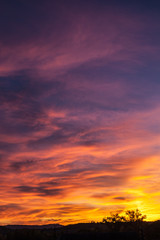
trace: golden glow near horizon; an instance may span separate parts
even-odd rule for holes
[[[97,147],[82,147],[62,148],[62,151],[56,150],[54,153],[52,149],[48,150],[46,161],[42,161],[46,152],[42,153],[38,165],[28,166],[32,169],[23,169],[19,174],[15,171],[4,177],[4,185],[9,187],[3,189],[4,194],[1,201],[1,205],[4,206],[4,215],[2,211],[0,224],[40,224],[57,223],[65,224],[81,222],[100,221],[111,212],[120,211],[124,212],[128,209],[134,209],[139,208],[143,214],[147,214],[147,220],[152,221],[160,218],[159,211],[159,198],[160,194],[159,187],[159,178],[158,173],[159,169],[154,167],[159,165],[158,157],[141,157],[139,160],[135,158],[124,157],[124,162],[121,161],[123,155],[118,160],[116,152],[124,153],[123,147],[114,148],[115,155],[112,148],[112,154],[103,147],[98,148]],[[94,160],[91,162],[82,159],[87,157]],[[114,160],[110,161],[111,156],[116,156]],[[80,161],[74,162],[75,157],[80,159]],[[150,162],[155,163],[150,168]],[[27,152],[25,152],[25,158],[27,158]],[[17,186],[21,180],[21,186]],[[31,151],[28,156],[32,156]],[[22,154],[19,158],[23,158]],[[145,143],[143,142],[142,149]],[[105,160],[108,153],[109,155]],[[33,150],[33,156],[35,155]]]

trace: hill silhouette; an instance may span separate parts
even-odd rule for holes
[[[142,233],[135,222],[107,223],[82,223],[64,226],[57,225],[53,226],[49,225],[37,226],[25,226],[21,225],[17,226],[15,225],[11,226],[0,226],[0,240],[41,240],[82,240],[80,239],[87,240],[91,239],[94,240],[129,240],[127,239],[134,240],[160,240],[160,221],[156,221],[154,222],[142,222]]]

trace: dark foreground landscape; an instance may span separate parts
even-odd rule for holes
[[[97,240],[160,240],[160,221],[156,221],[154,222],[144,222],[139,224],[135,223],[84,223],[65,226],[57,225],[33,226],[16,226],[12,225],[8,226],[0,226],[0,240],[59,240],[90,240],[88,239]]]

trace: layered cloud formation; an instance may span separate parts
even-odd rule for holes
[[[146,2],[145,6],[135,3],[126,5],[122,0],[121,5],[114,0],[112,6],[103,1],[52,1],[6,1],[2,1],[0,13],[0,53],[0,176],[1,180],[0,189],[0,224],[20,224],[71,223],[94,220],[100,220],[111,211],[138,208],[144,213],[148,215],[148,220],[158,219],[160,215],[159,169],[160,139],[160,79],[159,61],[160,57],[159,5],[150,5]]]

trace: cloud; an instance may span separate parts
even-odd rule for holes
[[[88,5],[81,3],[77,9],[77,5],[68,5],[63,0],[62,4],[52,3],[50,2],[46,4],[40,2],[38,7],[34,2],[30,7],[30,3],[18,3],[14,5],[5,3],[2,5],[1,20],[6,25],[1,25],[1,32],[4,32],[1,41],[2,51],[1,56],[1,75],[7,75],[25,69],[36,70],[48,76],[61,73],[67,70],[96,59],[106,58],[107,61],[115,61],[124,60],[137,61],[136,53],[138,57],[144,48],[146,52],[154,51],[147,48],[147,44],[142,44],[140,36],[137,41],[137,36],[141,35],[143,29],[144,35],[149,35],[145,29],[145,25],[142,20],[143,18],[128,12],[124,10],[121,12],[110,6],[100,7],[101,16],[97,14],[97,8],[95,4]],[[10,18],[5,17],[9,14]]]
[[[12,172],[13,171],[19,172],[24,171],[30,171],[32,167],[33,169],[33,167],[35,168],[36,163],[37,165],[37,161],[32,160],[28,159],[30,160],[22,161],[11,162],[10,167]]]
[[[57,196],[62,193],[63,190],[58,188],[56,189],[49,189],[43,186],[36,186],[38,187],[30,186],[22,186],[24,185],[15,187],[15,190],[18,190],[20,192],[30,194],[30,193],[35,194],[39,196]]]
[[[0,205],[0,210],[1,214],[4,212],[9,211],[13,211],[22,210],[23,209],[20,205],[12,203],[8,204],[6,204]]]
[[[116,200],[120,200],[125,201],[127,199],[124,197],[117,197],[113,198]]]

